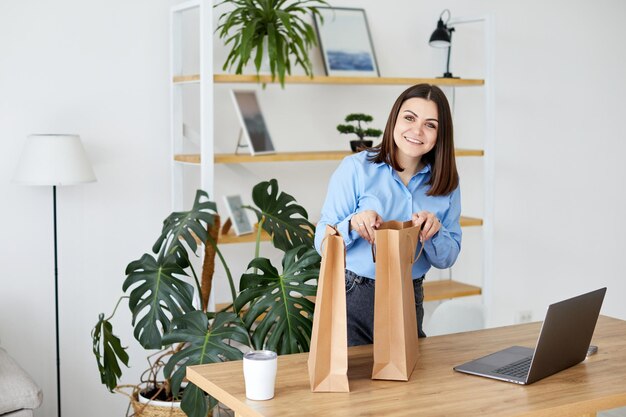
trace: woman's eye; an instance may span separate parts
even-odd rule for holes
[[[426,126],[432,129],[436,129],[438,127],[433,123],[427,123]]]
[[[405,116],[404,119],[411,122],[415,120],[413,116]]]

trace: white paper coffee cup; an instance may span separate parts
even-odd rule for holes
[[[274,390],[277,365],[277,353],[267,350],[254,350],[244,354],[243,363],[243,368],[246,393],[246,397],[251,400],[268,400],[274,397]]]

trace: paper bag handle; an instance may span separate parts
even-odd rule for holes
[[[324,244],[327,239],[327,237],[330,235],[325,235],[320,245],[320,251],[323,255],[324,251]],[[347,252],[345,244],[341,245],[343,246],[344,258],[343,256],[344,264],[344,270],[346,267]]]
[[[374,264],[376,261],[376,256],[375,243],[373,243],[371,245],[371,249],[372,257]]]
[[[423,251],[424,247],[424,243],[422,241],[421,247],[417,255],[413,260],[412,263],[413,265],[419,259]],[[418,240],[418,245],[420,243]],[[417,245],[417,244],[415,245],[416,247]]]
[[[417,246],[417,244],[421,243],[422,244],[420,249],[417,255],[413,260],[412,264],[414,264],[420,257],[424,248],[424,242],[420,242],[419,239],[419,234],[422,230],[424,225],[423,222],[419,227],[417,235],[417,239],[418,241],[415,245],[416,248]]]
[[[420,257],[424,248],[424,245],[422,241],[422,245],[416,257],[412,260],[411,264],[414,264]],[[375,244],[374,242],[371,246],[371,249],[372,257],[374,264],[376,261],[376,253]],[[420,225],[418,232],[418,240],[419,238],[419,233],[422,229],[422,225]],[[412,247],[415,246],[416,248],[417,244],[413,245],[412,243]],[[406,236],[410,241],[410,236]]]
[[[422,243],[421,247],[417,255],[413,260],[411,256],[411,264],[414,264],[420,257],[422,253],[424,248],[424,244]],[[371,249],[372,257],[374,264],[376,261],[376,254],[375,243],[371,245]],[[410,241],[411,239],[410,236],[406,236]],[[414,246],[416,247],[417,245],[412,245],[412,241],[411,241],[412,247]]]

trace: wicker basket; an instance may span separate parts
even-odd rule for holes
[[[130,385],[117,386],[116,391],[129,397],[134,413],[127,417],[187,417],[185,413],[178,407],[174,406],[167,406],[155,405],[152,401],[146,404],[144,403],[140,403],[138,399],[138,393],[140,389],[138,386]],[[132,389],[132,393],[128,394],[124,389]],[[210,411],[207,417],[213,415]]]
[[[137,394],[135,391],[131,398],[131,402],[134,412],[133,416],[138,417],[187,417],[185,413],[178,407],[174,405],[168,406],[154,405],[153,402],[146,403],[140,403],[137,398]]]

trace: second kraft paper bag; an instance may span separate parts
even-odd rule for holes
[[[345,244],[343,238],[336,229],[330,226],[326,226],[326,232],[324,240],[321,246],[322,258],[316,298],[308,364],[311,392],[349,392],[349,386],[347,374],[348,364],[346,299],[345,286]]]
[[[412,266],[422,252],[415,257],[421,226],[413,226],[411,221],[404,222],[391,221],[382,223],[375,233],[375,242],[372,248],[375,265],[375,287],[373,363],[372,379],[396,380],[407,381],[410,377],[418,359],[418,336],[414,292],[412,278]]]

